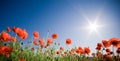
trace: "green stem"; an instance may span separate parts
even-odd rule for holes
[[[114,53],[114,46],[112,46],[113,54],[113,58],[115,56]]]
[[[48,30],[45,42],[46,42],[49,35],[50,31]]]

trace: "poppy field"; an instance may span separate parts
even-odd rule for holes
[[[63,46],[62,46],[55,40],[60,37],[59,36],[57,33],[54,33],[50,35],[52,37],[47,37],[46,39],[40,38],[40,35],[38,31],[34,31],[33,34],[33,38],[35,39],[31,42],[28,42],[25,44],[22,43],[27,40],[29,33],[28,35],[27,30],[17,27],[11,27],[13,28],[7,27],[5,31],[0,32],[0,61],[120,61],[120,38],[114,37],[112,37],[108,40],[104,40],[104,38],[101,42],[97,43],[95,47],[96,51],[97,52],[91,53],[91,49],[88,47],[84,47],[80,46],[72,48],[68,50]],[[72,43],[73,42],[71,38],[66,38],[66,45],[69,49],[69,47]],[[29,45],[27,44],[34,44],[31,46],[26,46],[24,45]],[[13,33],[16,35],[11,35],[11,33]],[[57,47],[59,49],[56,49],[56,45]],[[112,49],[109,48],[112,47]],[[105,51],[105,53],[102,52]],[[24,48],[21,47],[23,46]]]

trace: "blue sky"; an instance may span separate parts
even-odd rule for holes
[[[66,38],[71,38],[73,42],[71,46],[70,44],[70,47],[80,46],[85,47],[89,47],[94,53],[95,49],[96,43],[101,42],[102,39],[108,39],[112,37],[116,37],[120,38],[120,16],[120,1],[118,0],[10,0],[0,0],[0,32],[6,29],[7,26],[10,26],[11,28],[14,26],[26,29],[29,34],[29,38],[24,41],[26,42],[30,40],[33,40],[33,32],[35,31],[39,31],[40,33],[40,37],[42,38],[46,38],[48,29],[50,29],[50,33],[49,37],[51,37],[51,34],[54,33],[58,33],[58,39],[55,41],[58,42],[63,46],[65,46],[65,42]],[[88,18],[90,22],[94,22],[94,21],[97,16],[99,16],[97,24],[102,25],[104,26],[98,29],[99,34],[95,33],[97,32],[92,32],[90,35],[89,32],[90,30],[83,29],[87,26],[89,26],[89,24],[87,20],[86,21],[86,17]]]

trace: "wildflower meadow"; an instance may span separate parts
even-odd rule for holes
[[[34,40],[31,42],[27,42],[26,45],[31,43],[32,44],[34,45],[30,46],[24,46],[24,50],[21,46],[26,44],[21,43],[27,40],[25,39],[29,37],[28,36],[27,30],[17,27],[13,26],[15,27],[9,28],[11,27],[7,27],[7,29],[1,32],[0,35],[0,61],[120,61],[120,38],[115,37],[111,38],[108,40],[101,40],[101,42],[97,43],[95,48],[97,52],[91,53],[91,49],[88,47],[76,46],[78,47],[72,48],[69,50],[65,49],[63,45],[62,47],[58,42],[56,42],[57,37],[58,39],[59,37],[60,36],[56,33],[51,34],[51,37],[47,37],[46,39],[40,38],[40,34],[39,33],[41,32],[35,31],[34,30],[33,36]],[[71,38],[66,38],[66,45],[69,49],[69,47],[72,43],[73,42]],[[59,50],[56,50],[55,46],[58,46]],[[15,34],[14,36],[10,35],[10,33],[14,33]],[[106,51],[106,53],[103,53],[103,51]],[[108,48],[111,47],[112,47],[112,49]],[[115,50],[116,52],[113,51]]]

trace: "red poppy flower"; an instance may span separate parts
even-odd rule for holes
[[[64,54],[67,54],[67,52],[64,52]]]
[[[34,40],[33,43],[35,45],[39,44],[38,43],[37,40]]]
[[[116,48],[120,47],[120,41],[118,41],[118,45],[117,43]]]
[[[84,47],[84,51],[86,54],[90,54],[90,49],[88,47]]]
[[[120,53],[120,47],[118,47],[116,51],[119,55]]]
[[[15,38],[11,36],[6,40],[9,41],[15,41]]]
[[[28,34],[25,29],[24,29],[13,27],[13,31],[23,40],[27,38],[28,36]]]
[[[11,51],[12,53],[12,48],[11,48],[7,46],[0,46],[0,54],[4,55],[9,58]]]
[[[26,61],[26,59],[20,59],[17,61]]]
[[[45,48],[47,48],[46,44],[44,47]]]
[[[7,31],[10,32],[11,31],[9,26],[8,28],[7,26]]]
[[[107,48],[111,46],[110,42],[106,40],[102,40],[102,42],[105,48]]]
[[[120,39],[118,38],[111,38],[109,41],[113,46],[117,48],[118,46],[119,48],[119,45]]]
[[[101,50],[101,47],[98,47],[97,45],[96,50]]]
[[[84,49],[83,51],[82,47],[79,47],[74,51],[78,54],[84,54]]]
[[[102,47],[102,44],[101,43],[97,43],[98,48],[99,47]]]
[[[79,46],[78,49],[81,50],[82,50],[82,47]]]
[[[33,48],[32,46],[31,51],[34,51],[34,47]]]
[[[21,28],[13,27],[13,30],[15,33],[19,33],[17,32],[22,31],[22,29]]]
[[[69,51],[69,54],[73,54],[73,51]]]
[[[84,54],[84,49],[83,51],[82,47],[79,46],[78,48],[80,52],[80,54]]]
[[[28,38],[28,34],[25,29],[24,31],[23,29],[23,36],[20,36],[22,40],[23,38],[23,40],[27,38]]]
[[[84,49],[78,49],[80,50],[80,54],[84,54],[85,53]]]
[[[113,57],[110,55],[105,55],[107,54],[103,55],[103,59],[106,61],[113,61]]]
[[[50,46],[48,45],[52,44],[52,40],[53,39],[49,38],[47,40],[47,45]]]
[[[77,49],[74,51],[78,54],[80,54],[80,50],[78,49]]]
[[[69,45],[72,43],[71,39],[69,38],[67,39],[66,40],[66,44]]]
[[[19,37],[22,37],[23,35],[23,30],[19,28],[16,28],[16,32]]]
[[[59,36],[55,33],[51,35],[53,36],[52,37],[53,39],[57,39],[58,37]]]
[[[56,51],[56,54],[60,54],[60,51]]]
[[[4,42],[13,41],[14,39],[14,37],[13,37],[9,34],[6,32],[4,30],[0,36],[0,40],[2,40]]]
[[[41,38],[39,41],[39,42],[41,46],[44,46],[44,42]]]
[[[106,49],[106,52],[111,52],[111,50],[110,49]]]
[[[39,38],[39,32],[36,31],[33,33],[34,37],[35,38]]]
[[[16,32],[16,27],[14,26],[12,30],[14,31],[12,32]]]
[[[62,47],[60,47],[60,50],[64,50],[64,48]]]
[[[111,54],[113,54],[112,50],[110,53]]]

